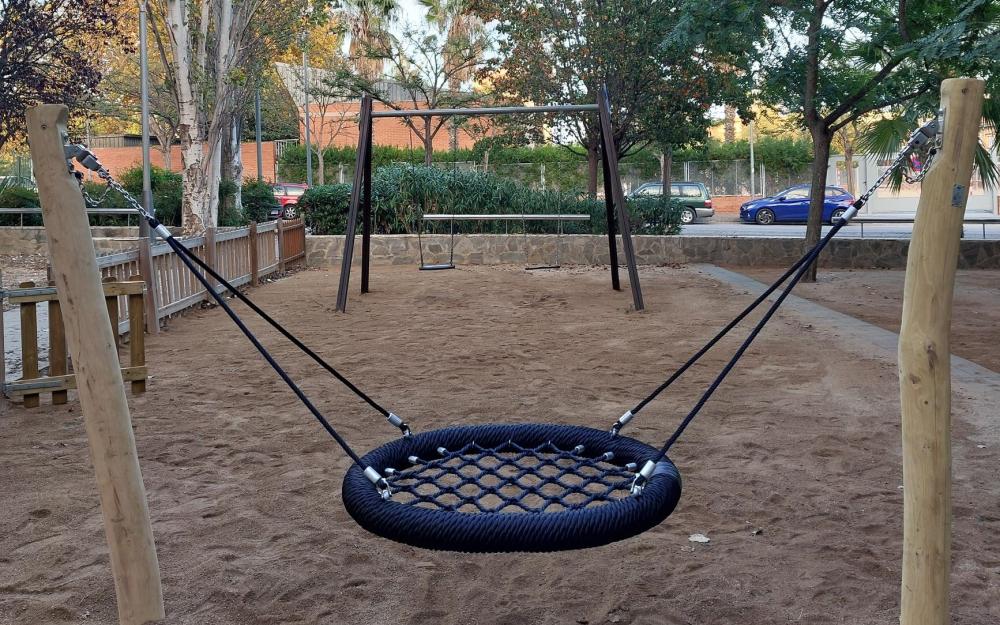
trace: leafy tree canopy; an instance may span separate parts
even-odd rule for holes
[[[110,44],[127,44],[118,25],[123,6],[121,0],[0,0],[0,147],[9,140],[20,136],[23,132],[25,109],[40,102],[57,102],[72,105],[93,91],[101,77],[101,49]]]

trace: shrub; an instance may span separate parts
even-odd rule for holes
[[[182,179],[180,174],[161,168],[153,166],[150,173],[151,187],[153,202],[157,219],[166,225],[179,227],[181,219]],[[120,181],[127,191],[141,202],[142,194],[142,168],[140,164],[124,171],[119,177]],[[124,198],[112,197],[118,194],[111,193],[103,206],[114,207],[125,206]]]
[[[675,198],[657,197],[644,197],[628,200],[633,234],[670,235],[678,234],[681,229],[680,215],[684,207],[682,203]]]
[[[279,203],[269,182],[257,179],[246,179],[242,188],[242,203],[244,220],[262,222],[268,220],[271,211],[279,207]]]
[[[329,185],[316,186],[309,189],[299,198],[298,205],[307,224],[316,234],[341,234],[345,233],[347,214],[351,191],[350,185],[335,184]]]
[[[6,186],[0,190],[0,207],[9,208],[36,208],[40,206],[37,192],[31,189],[15,186]],[[0,215],[0,225],[7,226],[17,226],[21,225],[28,226],[42,226],[41,215]]]
[[[606,233],[606,209],[603,201],[555,191],[539,191],[493,175],[466,171],[451,171],[425,166],[389,165],[373,171],[372,190],[373,232],[389,234],[412,233],[420,226],[429,232],[447,230],[451,224],[438,223],[422,224],[419,220],[423,213],[498,214],[582,213],[591,215],[590,222],[563,222],[563,233]],[[344,234],[350,197],[350,185],[324,185],[309,189],[298,203],[315,234]],[[680,229],[680,203],[659,197],[628,202],[635,234],[676,234]],[[501,233],[520,230],[520,224],[498,222],[455,222],[455,232],[474,233]],[[553,224],[544,222],[528,222],[523,225],[529,233],[553,232]]]

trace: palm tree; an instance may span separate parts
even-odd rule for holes
[[[390,36],[388,28],[395,19],[399,8],[397,0],[346,0],[343,11],[350,30],[349,54],[359,75],[368,80],[376,80],[383,70],[384,62],[375,54],[370,54],[371,50],[384,48]]]
[[[454,56],[460,56],[466,66],[451,74],[457,81],[464,82],[473,78],[478,63],[469,65],[467,55],[470,44],[485,41],[483,34],[485,27],[480,17],[473,12],[471,0],[419,0],[428,10],[426,17],[427,22],[437,28],[446,37],[446,46],[463,52]],[[480,56],[485,54],[485,45],[475,52]]]
[[[884,159],[893,157],[915,128],[922,122],[936,115],[938,110],[937,93],[935,91],[915,99],[868,124],[862,131],[863,135],[858,142],[859,149],[880,158]],[[993,145],[984,145],[982,141],[977,145],[975,157],[975,168],[984,186],[995,187],[1000,183],[1000,165],[995,158],[1000,144],[1000,101],[996,98],[987,98],[984,102],[981,124],[982,131],[981,138],[992,141]],[[902,172],[898,171],[889,180],[890,190],[899,190],[903,180]]]

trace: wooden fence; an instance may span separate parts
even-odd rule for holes
[[[41,393],[51,393],[53,405],[67,403],[67,391],[76,388],[75,374],[70,370],[64,321],[56,289],[53,285],[39,286],[32,282],[23,282],[18,289],[5,291],[4,296],[20,309],[20,344],[22,376],[20,380],[8,383],[2,380],[3,393],[11,397],[22,396],[25,407],[38,407]],[[135,276],[129,281],[118,281],[114,278],[105,278],[104,291],[110,320],[113,327],[124,327],[129,334],[129,366],[121,368],[123,380],[130,383],[133,393],[145,392],[147,374],[144,333],[144,283]],[[37,305],[41,302],[48,302],[48,375],[41,375]],[[122,347],[121,335],[116,333],[116,347]],[[122,308],[125,312],[124,322],[119,323]],[[0,365],[0,379],[6,369]]]
[[[305,228],[302,218],[293,220],[275,221],[224,230],[210,229],[202,236],[180,239],[181,243],[207,263],[210,267],[234,286],[255,285],[264,277],[284,270],[289,265],[305,258]],[[153,320],[159,321],[209,299],[209,294],[165,242],[151,245],[145,240],[139,240],[139,248],[98,257],[98,264],[103,276],[124,280],[127,276],[141,275],[147,286],[146,310],[147,330],[154,331]],[[125,324],[120,324],[119,333],[126,331]],[[222,290],[221,285],[215,285],[217,292]]]

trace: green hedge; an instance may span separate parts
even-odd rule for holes
[[[422,223],[420,218],[425,213],[488,214],[537,214],[541,213],[590,214],[590,222],[563,222],[564,233],[606,234],[605,203],[601,201],[554,191],[539,191],[493,175],[464,171],[452,171],[423,166],[389,165],[374,170],[372,184],[373,232],[384,234],[414,233],[422,224],[424,232],[447,231],[451,224],[436,222]],[[350,185],[337,184],[312,187],[301,197],[299,206],[314,234],[344,234],[350,196]],[[628,201],[635,234],[675,234],[680,231],[680,203],[662,197]],[[514,222],[464,222],[455,223],[456,232],[473,233],[521,232],[521,224]],[[553,224],[542,222],[526,222],[528,232],[553,232]]]
[[[546,186],[570,190],[585,190],[587,182],[587,162],[585,156],[556,145],[522,146],[509,146],[482,139],[472,149],[440,150],[431,153],[434,163],[470,162],[483,163],[485,152],[489,148],[489,168],[493,173],[531,183],[537,182],[540,174],[530,165],[545,165]],[[759,168],[762,164],[774,176],[795,175],[809,169],[812,159],[812,146],[808,140],[772,137],[763,137],[755,143],[755,158]],[[674,149],[673,156],[675,166],[684,161],[727,161],[749,159],[749,142],[743,139],[729,144],[710,138],[701,146]],[[657,180],[660,174],[660,150],[647,147],[620,160],[621,166],[644,179]],[[423,148],[416,146],[412,149],[375,145],[373,149],[373,168],[401,163],[424,164]],[[282,180],[305,182],[305,151],[302,145],[285,148],[279,161],[279,170]],[[323,150],[326,177],[328,181],[335,177],[340,164],[347,165],[349,175],[353,173],[356,151],[354,147],[330,147]],[[318,169],[318,159],[313,158],[314,175]]]
[[[244,180],[242,195],[243,211],[239,212],[234,209],[235,184],[231,182],[220,182],[220,203],[219,226],[241,226],[253,221],[266,221],[271,210],[279,205],[268,182],[254,179]],[[169,226],[179,226],[181,221],[182,179],[180,174],[153,166],[151,170],[151,186],[156,216],[163,223]],[[8,186],[0,190],[0,206],[11,208],[39,207],[37,191],[31,189]],[[105,193],[107,186],[101,182],[86,181],[84,186],[88,194],[103,208],[128,208],[129,204],[116,190]],[[118,180],[129,193],[141,202],[142,194],[142,169],[140,165],[123,171]],[[2,215],[0,219],[1,226],[41,226],[41,217],[37,215],[25,215],[22,221],[19,215]],[[129,217],[123,216],[90,216],[91,226],[125,226]],[[135,224],[137,219],[132,218],[130,223]]]

